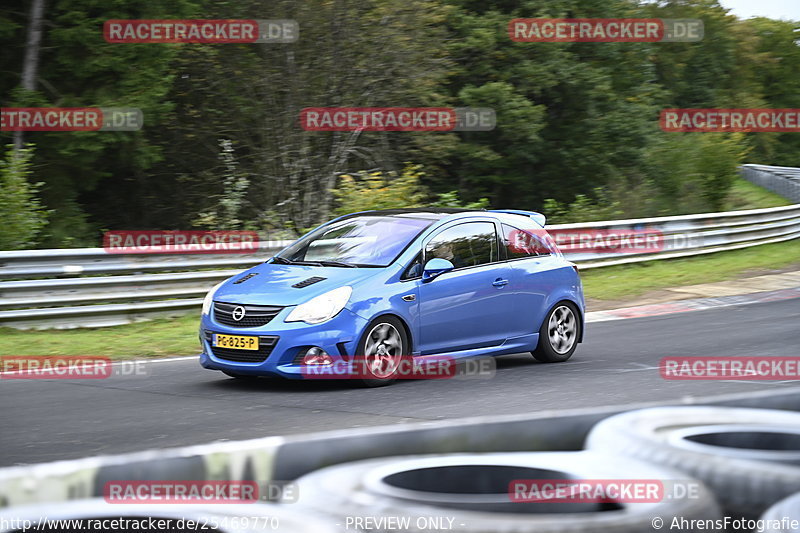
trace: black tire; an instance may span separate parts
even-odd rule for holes
[[[565,362],[574,354],[581,336],[581,327],[580,314],[576,306],[568,301],[559,301],[546,316],[539,331],[539,338],[537,348],[531,353],[536,360],[545,363]],[[556,332],[552,331],[553,321],[558,322]],[[554,335],[565,342],[560,344],[554,339]],[[567,326],[565,320],[570,320],[571,327]],[[564,317],[563,321],[560,317]]]
[[[386,315],[373,320],[367,327],[358,344],[355,357],[359,367],[359,378],[355,380],[356,384],[363,387],[379,387],[388,385],[397,380],[397,369],[403,361],[410,359],[411,355],[409,338],[403,323],[396,317]],[[366,353],[373,350],[372,344],[376,339],[376,333],[381,331],[381,327],[387,327],[397,334],[401,345],[397,348],[392,348],[392,357],[397,356],[395,371],[378,372],[373,370],[371,363],[376,354]]]
[[[714,492],[718,501],[730,515],[756,519],[764,510],[777,501],[800,490],[800,464],[796,464],[797,450],[791,446],[800,431],[800,413],[778,410],[704,406],[681,406],[643,409],[612,416],[596,424],[586,439],[586,449],[618,454],[677,469],[692,477],[705,482]],[[788,443],[787,447],[771,445],[763,436],[767,432]],[[749,431],[756,444],[752,447],[744,445],[741,440]],[[703,445],[691,440],[701,435],[715,445]]]
[[[509,498],[508,487],[513,479],[631,479],[686,480],[686,476],[674,470],[614,455],[583,452],[532,452],[434,455],[394,457],[366,460],[327,467],[302,476],[297,481],[300,500],[294,505],[315,512],[327,514],[340,524],[349,516],[391,516],[408,522],[404,533],[427,533],[440,530],[420,525],[419,519],[426,517],[445,517],[453,523],[452,530],[465,533],[641,533],[654,530],[654,516],[668,525],[674,516],[697,521],[719,519],[721,515],[714,498],[703,484],[695,481],[698,491],[692,498],[665,498],[658,502],[624,503],[610,508],[605,504],[565,502],[551,504],[514,502]],[[700,531],[692,526],[684,526],[683,532]]]

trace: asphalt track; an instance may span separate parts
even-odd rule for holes
[[[247,438],[497,414],[518,414],[552,409],[625,405],[641,402],[672,401],[741,392],[798,387],[797,382],[731,381],[664,381],[656,368],[660,359],[666,356],[800,356],[800,298],[783,300],[644,318],[589,323],[584,342],[570,361],[560,364],[538,364],[527,354],[499,357],[495,376],[489,379],[401,381],[383,389],[356,389],[346,383],[323,381],[305,382],[262,379],[255,383],[243,382],[201,368],[195,358],[145,363],[146,376],[115,376],[99,380],[0,380],[0,466],[25,464]]]

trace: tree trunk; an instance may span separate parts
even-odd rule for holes
[[[42,37],[42,24],[45,5],[45,0],[32,0],[29,18],[27,41],[21,78],[21,87],[26,90],[33,91],[36,89],[36,82],[39,60],[39,55]],[[17,131],[14,135],[14,143],[15,151],[21,150],[23,143],[23,132]]]

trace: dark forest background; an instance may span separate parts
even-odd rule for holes
[[[569,220],[571,210],[593,219],[687,213],[720,209],[740,162],[795,166],[800,163],[800,134],[664,134],[657,125],[661,108],[800,108],[800,23],[760,18],[739,21],[713,0],[378,0],[4,0],[0,16],[0,93],[3,107],[59,106],[140,107],[146,124],[140,132],[24,133],[24,150],[13,151],[14,134],[2,131],[2,187],[0,191],[0,248],[97,246],[102,231],[114,229],[255,229],[277,237],[297,233],[348,209],[408,205],[470,205],[542,210],[555,220]],[[298,126],[299,109],[317,106],[486,106],[496,109],[497,127],[493,132],[433,133],[349,133],[305,132]],[[101,35],[105,19],[207,18],[297,19],[301,39],[293,44],[212,45],[108,44]],[[705,39],[696,43],[516,43],[507,37],[508,20],[519,17],[634,17],[701,18],[705,24]],[[41,41],[31,50],[30,28],[41,27]]]

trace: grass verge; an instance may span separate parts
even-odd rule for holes
[[[126,325],[100,328],[86,328],[66,330],[23,331],[7,328],[0,329],[0,355],[85,355],[106,356],[115,359],[130,359],[134,358],[191,355],[201,353],[198,337],[199,309],[198,313],[171,319],[162,319]]]
[[[723,281],[749,275],[756,275],[770,269],[781,269],[800,262],[800,243],[796,240],[733,251],[711,254],[704,256],[585,270],[582,275],[587,298],[598,300],[617,300],[636,297],[649,291],[684,285]],[[113,327],[69,330],[21,331],[6,328],[0,329],[0,355],[101,355],[119,359],[192,355],[200,352],[197,334],[199,315],[194,313],[183,317]]]
[[[783,268],[800,263],[800,242],[794,240],[785,242],[758,246],[749,248],[686,258],[645,262],[586,270],[582,272],[582,276],[586,297],[598,300],[617,300],[623,298],[632,298],[650,291],[680,286],[723,281]]]
[[[792,204],[787,199],[768,190],[745,180],[742,178],[738,178],[733,183],[729,191],[724,211],[756,209],[783,206]]]

